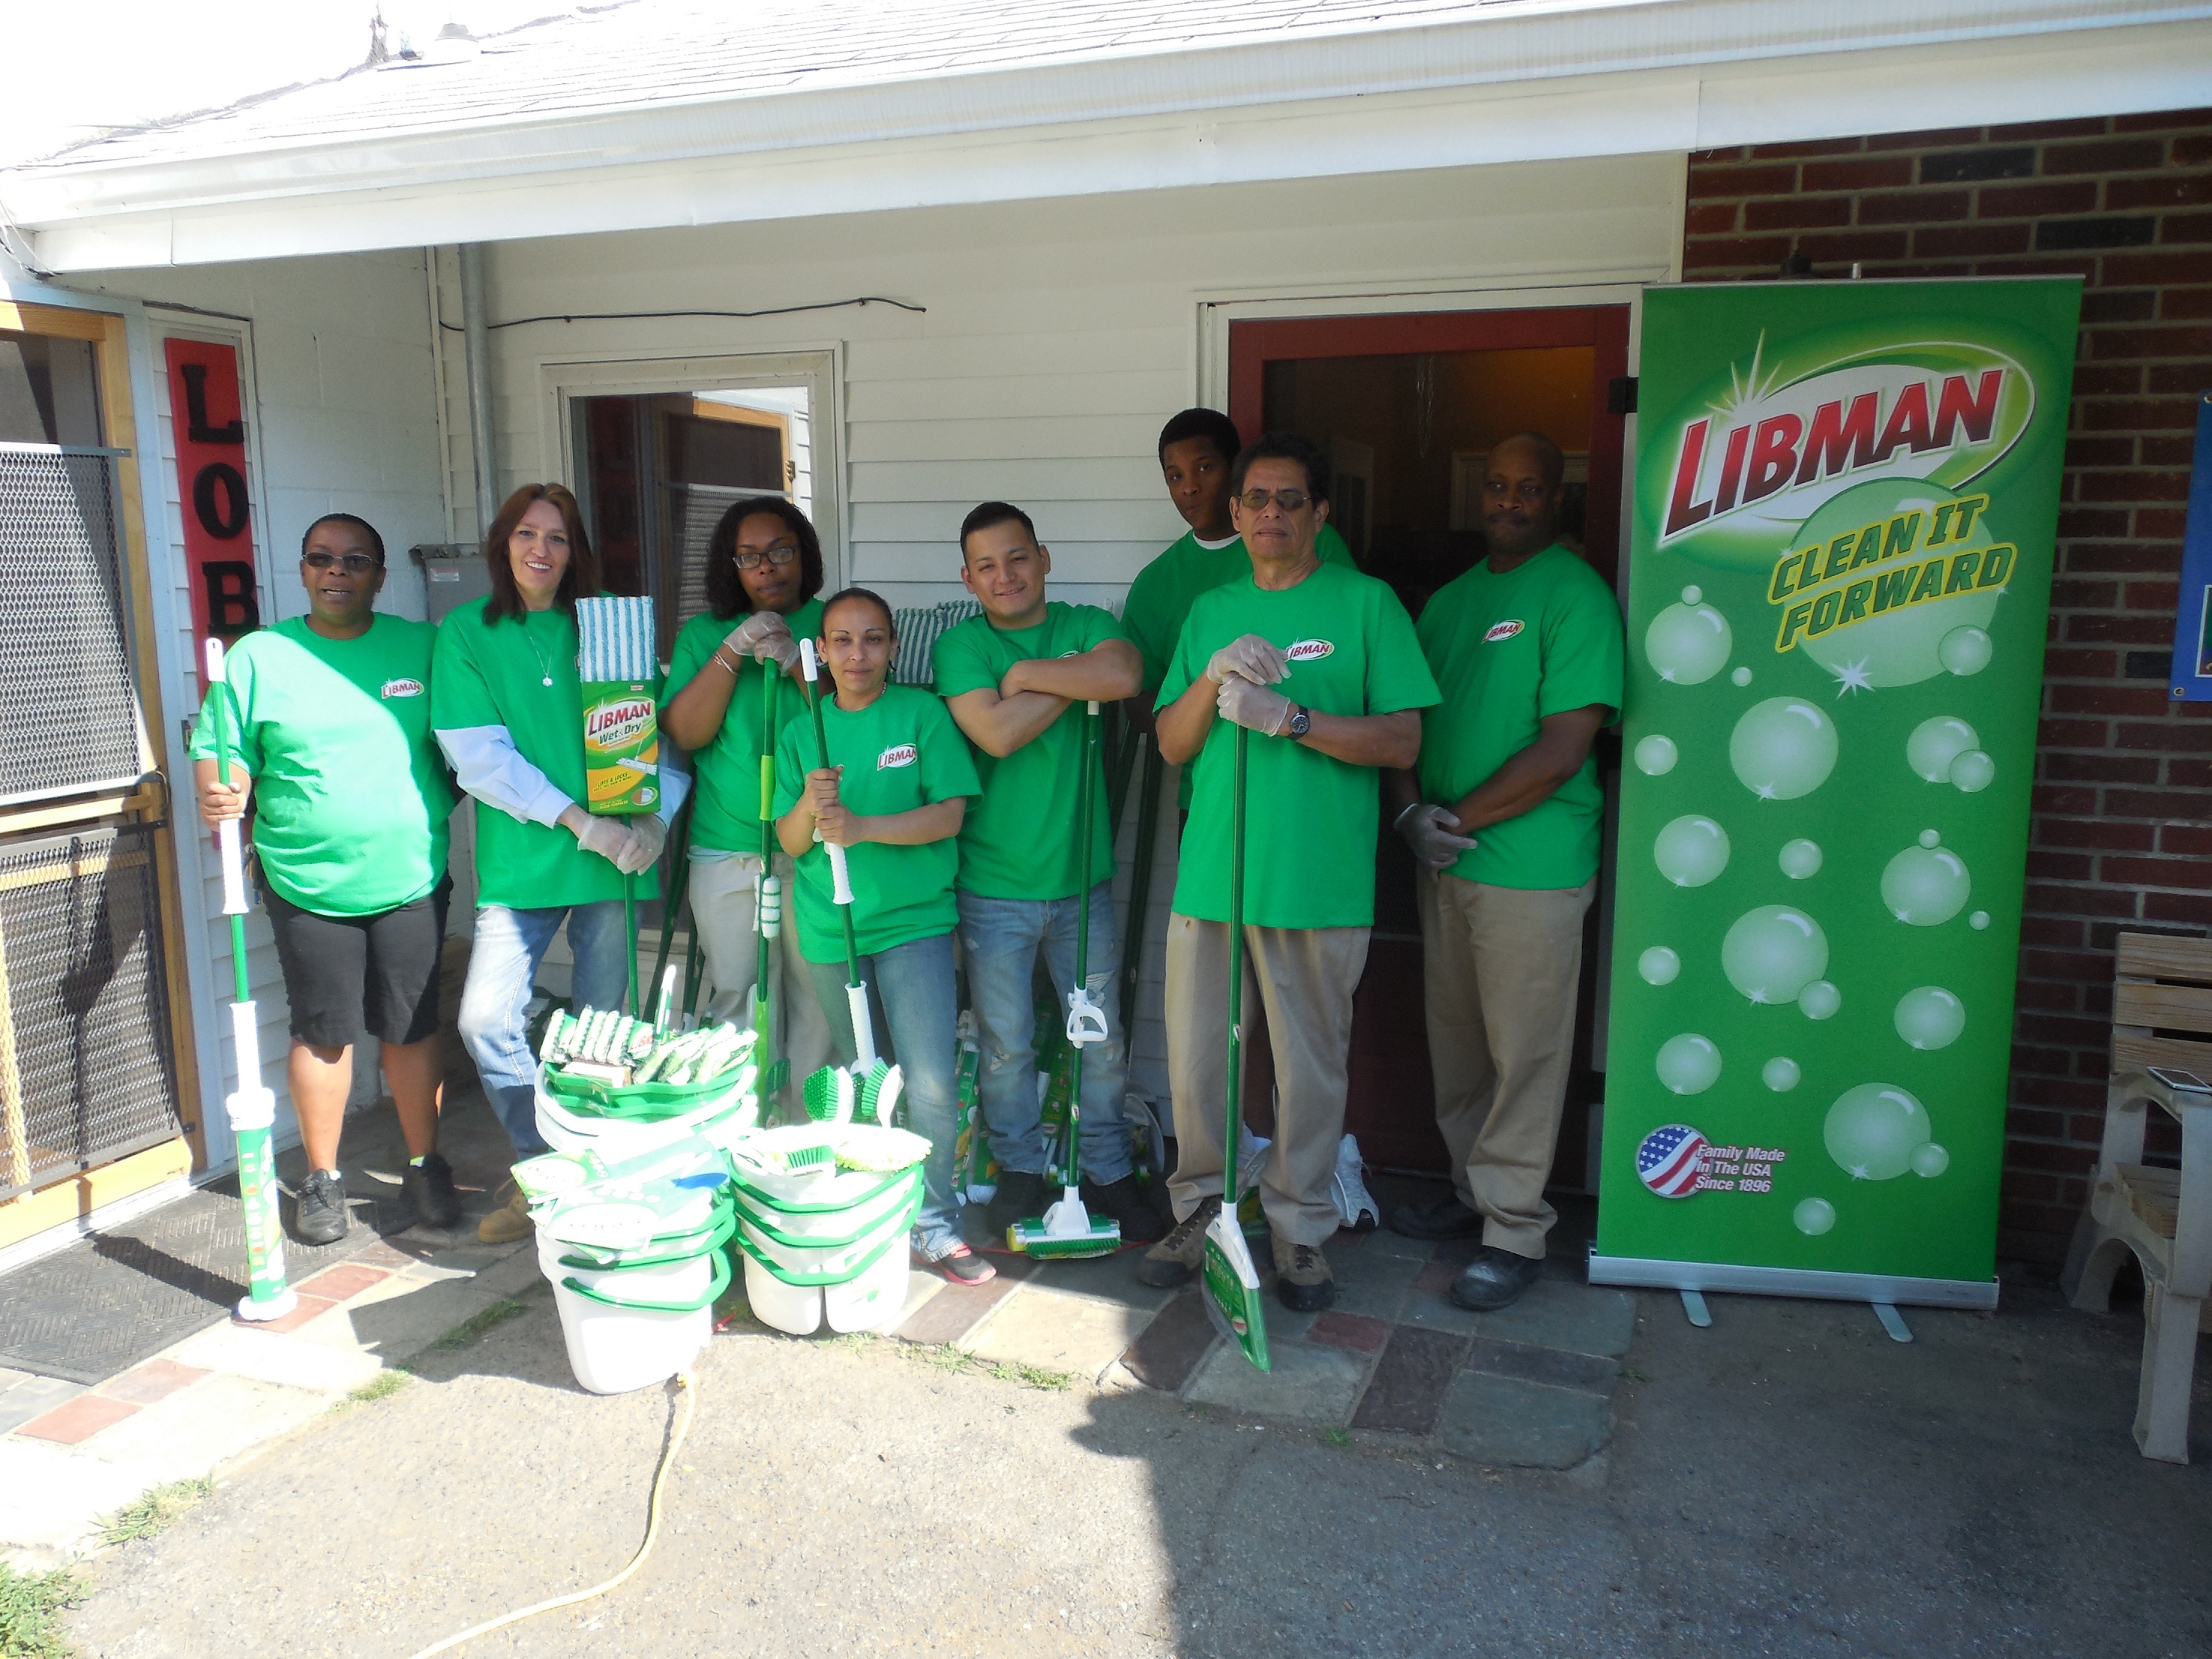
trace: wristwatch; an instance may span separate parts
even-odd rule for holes
[[[1301,739],[1308,734],[1310,726],[1310,711],[1304,706],[1293,703],[1284,733],[1292,738],[1294,741]]]

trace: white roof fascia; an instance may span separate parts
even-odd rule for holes
[[[153,163],[33,167],[0,175],[0,199],[49,271],[185,264],[1301,177],[1729,145],[2193,106],[2212,88],[2212,3],[2128,6],[2117,0],[1854,0],[1847,7],[1756,0],[1672,0],[1144,58],[921,77],[866,88],[819,89]]]

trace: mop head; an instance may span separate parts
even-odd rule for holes
[[[1202,1281],[1204,1304],[1209,1317],[1223,1335],[1237,1345],[1249,1362],[1263,1372],[1271,1370],[1264,1308],[1258,1276],[1246,1240],[1226,1206],[1208,1224]]]
[[[1061,1199],[1048,1207],[1042,1218],[1018,1221],[1007,1229],[1008,1249],[1042,1259],[1069,1259],[1104,1255],[1119,1250],[1121,1243],[1118,1224],[1110,1219],[1091,1218],[1076,1187],[1064,1187]]]
[[[650,598],[600,597],[575,601],[579,642],[578,665],[583,705],[587,810],[596,815],[625,815],[651,811],[659,805],[657,690],[653,606]]]
[[[924,1161],[931,1151],[931,1141],[908,1130],[878,1126],[854,1125],[842,1129],[831,1139],[836,1163],[842,1169],[888,1174],[908,1169]]]

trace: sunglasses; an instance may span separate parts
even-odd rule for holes
[[[1246,510],[1255,514],[1265,510],[1271,500],[1285,513],[1295,514],[1308,505],[1313,498],[1305,491],[1292,488],[1271,490],[1255,488],[1243,492],[1237,498]]]
[[[302,562],[314,570],[326,570],[335,564],[346,574],[358,575],[380,567],[380,562],[369,555],[356,553],[334,555],[322,550],[302,554]]]
[[[760,568],[764,558],[775,566],[786,565],[799,558],[801,551],[796,544],[790,543],[779,543],[763,550],[748,550],[737,552],[733,555],[736,566],[743,571]]]

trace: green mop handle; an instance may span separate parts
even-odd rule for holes
[[[1245,956],[1243,926],[1244,856],[1249,729],[1239,725],[1235,738],[1231,855],[1230,928],[1231,938],[1226,1064],[1226,1126],[1224,1145],[1224,1205],[1233,1215],[1237,1203],[1237,1168],[1240,1121],[1241,1071],[1241,998]]]
[[[773,942],[782,923],[781,881],[774,872],[774,831],[772,821],[781,666],[772,660],[763,662],[763,734],[760,759],[760,871],[757,878],[756,909],[757,964],[753,1009],[760,1076],[768,1078],[775,1059],[772,1006],[769,991]]]
[[[877,1064],[871,1020],[866,1006],[866,988],[860,975],[856,932],[853,916],[854,896],[844,847],[823,842],[832,871],[834,898],[841,916],[848,968],[847,995],[856,1051],[856,1064],[864,1072]],[[811,640],[800,640],[802,669],[823,769],[831,768],[827,749],[826,727],[817,683],[818,664]]]
[[[244,882],[240,819],[225,819],[216,835],[222,860],[225,910],[229,919],[235,994],[231,1011],[238,1087],[225,1101],[236,1147],[250,1293],[237,1304],[237,1316],[255,1323],[281,1318],[297,1304],[286,1279],[273,1145],[274,1095],[263,1086],[258,1042],[258,1013],[251,994],[245,927],[248,902]],[[228,788],[232,783],[229,693],[222,641],[210,638],[205,646],[205,659],[215,729],[218,780]]]
[[[1085,1048],[1103,1034],[1093,1030],[1086,1017],[1095,1018],[1097,1012],[1090,1002],[1087,958],[1090,897],[1092,883],[1093,808],[1100,704],[1092,699],[1084,713],[1077,819],[1079,876],[1075,988],[1068,999],[1070,1012],[1066,1031],[1071,1048],[1069,1113],[1065,1134],[1064,1187],[1074,1188],[1079,1181],[1079,1099],[1083,1085]]]

